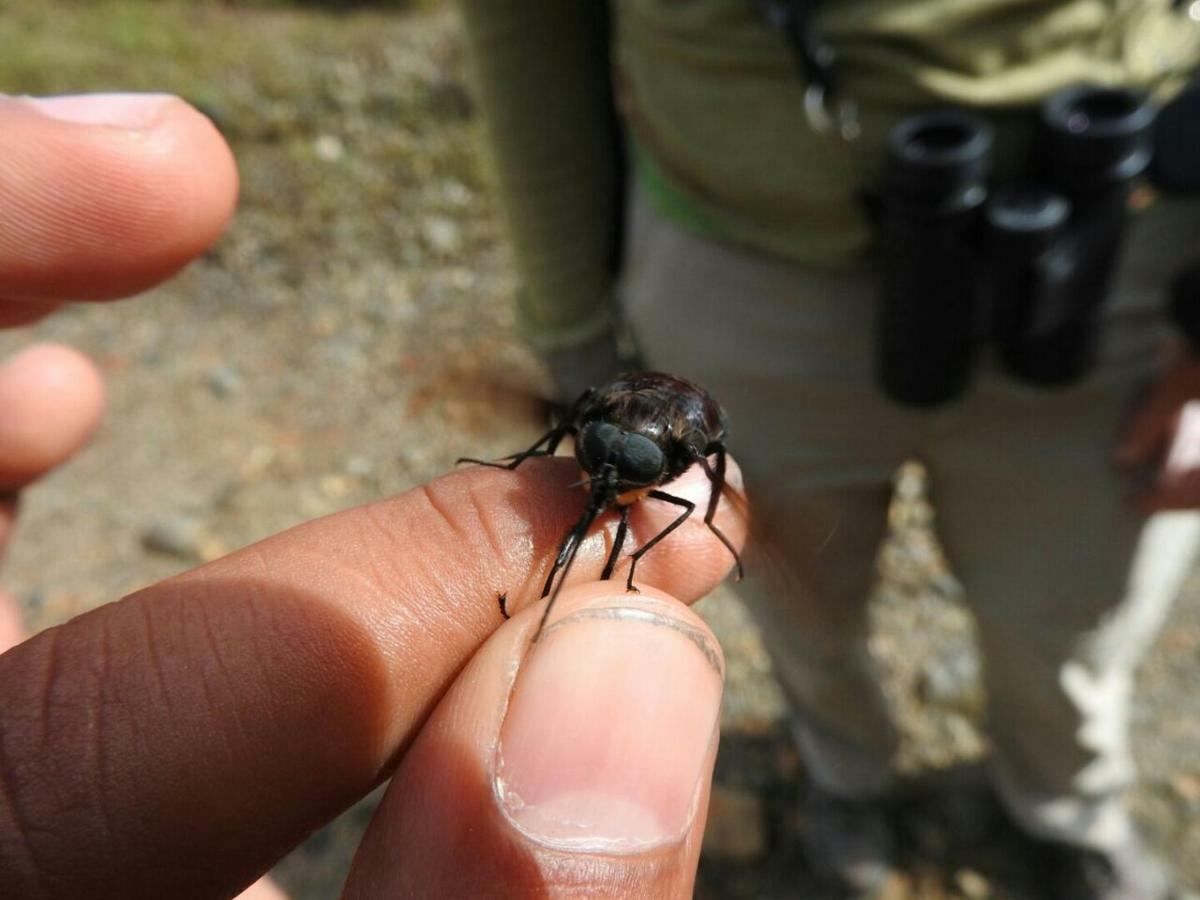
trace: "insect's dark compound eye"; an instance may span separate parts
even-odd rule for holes
[[[602,465],[612,456],[614,447],[620,439],[621,433],[617,426],[604,422],[593,422],[584,427],[579,437],[577,457],[584,470],[593,474],[597,474]]]
[[[620,447],[617,462],[619,477],[622,482],[637,485],[651,485],[656,483],[663,472],[665,464],[664,456],[661,450],[654,442],[642,435],[636,434],[626,434]]]

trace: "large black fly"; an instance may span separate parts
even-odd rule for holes
[[[559,423],[527,450],[495,461],[468,459],[458,460],[512,470],[531,457],[552,456],[565,436],[575,437],[575,455],[586,476],[581,485],[589,487],[589,501],[584,513],[564,538],[540,596],[545,597],[555,590],[543,613],[534,640],[538,640],[579,546],[599,514],[615,506],[621,518],[601,578],[610,579],[627,535],[630,506],[644,498],[657,499],[683,508],[683,513],[632,554],[626,588],[634,592],[634,573],[638,560],[685,521],[695,509],[696,503],[657,489],[699,462],[713,487],[703,521],[733,555],[741,579],[743,568],[735,548],[714,522],[718,501],[725,488],[727,423],[723,410],[705,390],[683,379],[663,373],[646,372],[624,375],[598,389],[589,389],[577,399]],[[502,597],[500,610],[507,616]]]

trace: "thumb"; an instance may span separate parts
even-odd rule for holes
[[[691,897],[718,738],[723,662],[716,640],[701,620],[684,606],[658,590],[629,595],[611,582],[596,582],[565,590],[539,642],[529,643],[542,607],[538,603],[497,630],[462,672],[401,762],[361,846],[346,889],[345,898],[392,896],[550,896]]]

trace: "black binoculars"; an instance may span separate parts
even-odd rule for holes
[[[1083,376],[1096,361],[1102,308],[1125,232],[1131,189],[1150,164],[1155,110],[1146,98],[1129,90],[1083,86],[1058,92],[1042,105],[1024,181],[993,187],[989,182],[994,133],[987,121],[962,109],[931,112],[905,119],[890,132],[879,213],[883,252],[882,299],[878,329],[878,372],[885,391],[898,402],[929,407],[952,400],[965,390],[979,347],[992,344],[1004,369],[1021,380],[1046,386],[1067,384]]]

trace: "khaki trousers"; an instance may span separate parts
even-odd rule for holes
[[[698,237],[663,217],[635,189],[620,294],[646,366],[683,375],[707,387],[725,406],[732,424],[732,449],[744,469],[759,535],[743,596],[755,611],[794,710],[800,743],[813,779],[836,794],[861,797],[886,789],[896,739],[867,653],[867,608],[894,470],[905,458],[917,457],[929,468],[943,544],[976,618],[984,657],[993,771],[997,790],[1026,829],[1043,836],[1096,847],[1122,841],[1128,826],[1119,798],[1134,776],[1127,736],[1134,668],[1156,634],[1187,572],[1200,534],[1200,518],[1191,513],[1164,514],[1146,522],[1133,513],[1111,459],[1112,447],[1132,400],[1158,366],[1168,329],[1162,314],[1164,287],[1188,247],[1200,249],[1200,209],[1157,203],[1132,228],[1114,297],[1108,302],[1101,365],[1081,383],[1048,391],[1016,382],[984,361],[964,399],[937,411],[913,411],[886,401],[873,382],[874,279],[868,274],[823,274]]]

